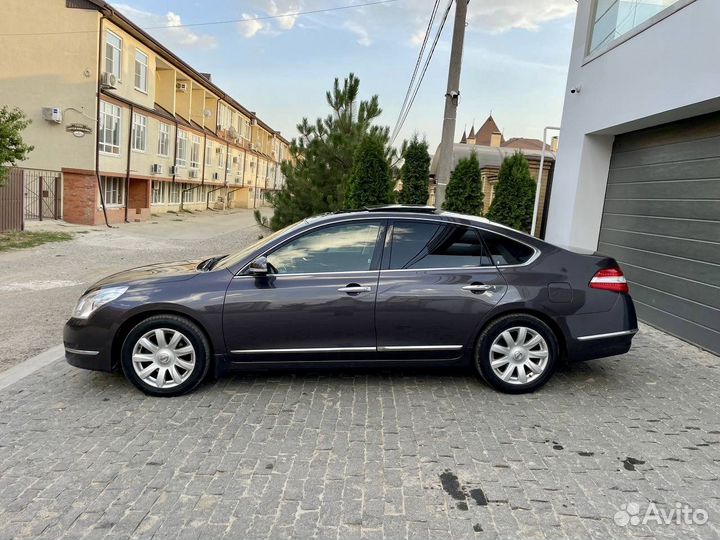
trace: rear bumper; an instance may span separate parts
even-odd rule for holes
[[[112,358],[111,352],[112,336],[111,332],[97,326],[88,324],[86,320],[70,319],[64,327],[63,338],[66,360],[69,364],[79,368],[102,371],[112,372]]]
[[[624,354],[630,350],[633,337],[638,332],[637,328],[610,333],[584,336],[575,340],[569,349],[569,359],[572,361],[582,361]]]

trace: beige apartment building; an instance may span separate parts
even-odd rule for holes
[[[289,157],[289,142],[257,116],[213,84],[209,74],[201,74],[102,0],[4,0],[0,28],[0,104],[22,109],[32,121],[23,137],[36,148],[21,167],[56,174],[60,179],[62,217],[69,222],[87,224],[115,223],[148,219],[152,213],[211,207],[234,207],[253,208],[266,204],[266,196],[284,185],[280,164]]]

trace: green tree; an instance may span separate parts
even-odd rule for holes
[[[480,165],[474,150],[469,157],[460,160],[452,173],[446,189],[446,199],[443,204],[443,209],[453,212],[482,216],[484,195],[482,189]]]
[[[326,100],[332,111],[326,118],[318,118],[313,125],[305,117],[297,127],[300,136],[293,140],[290,147],[292,159],[283,163],[281,169],[286,178],[285,186],[270,200],[275,209],[270,225],[276,230],[312,215],[346,209],[346,196],[356,150],[361,141],[368,135],[382,142],[387,160],[392,156],[392,150],[387,147],[389,128],[372,125],[382,112],[376,94],[368,100],[358,100],[360,80],[351,72],[342,84],[336,77],[333,89],[326,93]]]
[[[385,148],[382,140],[375,136],[366,136],[357,148],[353,160],[353,167],[348,186],[346,201],[346,207],[352,209],[358,209],[370,206],[390,203],[393,199],[392,184],[389,164],[385,152]]]
[[[24,143],[21,133],[31,122],[22,111],[16,108],[11,110],[7,106],[3,106],[0,110],[0,186],[4,184],[6,180],[9,168],[15,166],[18,161],[22,161],[27,158],[27,154],[33,150],[33,146],[28,145]]]
[[[403,153],[404,162],[400,170],[400,177],[402,181],[402,189],[398,196],[398,201],[403,204],[426,205],[429,197],[429,184],[430,164],[431,160],[428,150],[428,145],[426,141],[421,141],[415,135],[405,147]]]
[[[503,224],[520,231],[529,232],[531,225],[533,213],[536,184],[531,175],[528,161],[520,151],[504,159],[499,172],[494,198],[487,216],[491,220]]]

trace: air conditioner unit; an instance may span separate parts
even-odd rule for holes
[[[175,175],[178,173],[178,169],[180,169],[176,166],[170,166],[169,170],[169,174],[174,175]]]
[[[55,123],[62,124],[62,110],[58,107],[42,107],[42,116],[44,120]]]
[[[241,179],[239,176],[235,178],[235,183],[239,183],[237,184],[241,183]]]
[[[238,133],[235,127],[231,126],[228,130],[228,135],[233,139],[237,139],[238,137]]]
[[[256,151],[259,151],[261,146],[256,143],[252,143],[252,149]]]
[[[215,172],[212,175],[212,179],[215,180],[219,180],[219,173]]]
[[[188,177],[191,178],[198,178],[199,174],[199,173],[198,169],[190,169],[188,172]]]
[[[188,91],[188,83],[186,82],[176,82],[176,89],[178,92],[182,92],[184,93]]]
[[[239,157],[237,156],[233,156],[232,158],[232,162],[235,164],[237,164],[239,161]]]
[[[223,150],[224,149],[220,146],[217,146],[215,150],[216,154],[221,154]]]
[[[117,84],[117,77],[114,73],[108,72],[103,72],[101,75],[101,85],[106,88],[110,89],[114,89]]]
[[[161,164],[152,164],[151,167],[151,173],[154,174],[162,174],[163,170],[163,168]]]

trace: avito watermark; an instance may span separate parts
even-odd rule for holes
[[[622,504],[619,511],[615,513],[614,519],[615,524],[622,527],[628,526],[647,525],[669,525],[673,524],[682,525],[703,525],[707,522],[709,517],[707,511],[703,509],[697,509],[685,504],[677,503],[673,506],[669,508],[658,507],[656,503],[652,502],[643,510],[640,503],[632,502],[627,504]]]

